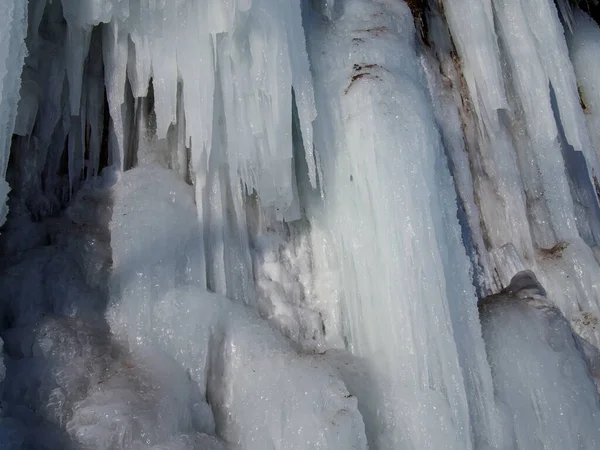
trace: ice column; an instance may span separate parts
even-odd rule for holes
[[[315,276],[340,280],[334,292],[338,295],[343,317],[342,332],[352,353],[366,359],[383,381],[370,384],[371,394],[358,398],[366,412],[378,389],[386,389],[386,401],[375,407],[383,412],[366,420],[371,448],[473,449],[474,441],[494,446],[494,408],[492,387],[476,313],[476,299],[469,275],[469,263],[460,237],[454,189],[443,151],[416,46],[412,15],[404,3],[348,1],[342,2],[343,15],[332,23],[315,16],[309,24],[309,51],[314,74],[318,116],[315,126],[315,139],[323,170],[323,198],[316,196],[307,207],[313,229],[313,248],[328,250],[315,252]],[[476,399],[471,405],[467,399],[467,389]]]

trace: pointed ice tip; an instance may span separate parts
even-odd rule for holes
[[[519,272],[513,276],[508,286],[502,292],[521,298],[529,298],[546,297],[546,292],[544,288],[537,279],[533,271],[529,270],[525,270]]]

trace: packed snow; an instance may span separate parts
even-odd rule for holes
[[[5,0],[0,13],[0,449],[54,449],[351,450],[474,450],[597,449],[600,445],[600,182],[599,85],[600,28],[594,19],[568,1],[536,0],[234,0]]]

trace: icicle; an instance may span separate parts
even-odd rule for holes
[[[559,241],[574,238],[577,234],[573,206],[558,138],[558,132],[550,99],[550,80],[546,71],[546,65],[542,54],[544,50],[538,47],[539,40],[535,36],[534,29],[542,28],[538,24],[545,22],[529,22],[522,10],[523,6],[519,0],[494,0],[495,9],[499,24],[499,32],[510,70],[517,108],[522,108],[528,139],[520,139],[517,145],[521,171],[531,213],[536,217],[534,221],[533,236],[538,246],[551,247]]]
[[[102,43],[101,38],[101,33],[98,32],[93,35],[89,54],[94,55],[88,59],[87,68],[85,79],[86,86],[85,90],[87,97],[87,107],[85,111],[86,125],[90,130],[85,130],[89,136],[88,143],[89,149],[88,153],[87,172],[87,178],[90,179],[99,175],[99,162],[104,122],[104,110],[105,92],[104,77],[101,47]]]
[[[188,19],[183,22],[180,29],[182,37],[178,42],[176,46],[179,75],[182,85],[183,108],[185,112],[186,134],[186,145],[191,147],[192,155],[192,165],[197,174],[201,174],[208,170],[208,163],[212,146],[213,112],[215,77],[214,44],[211,36],[202,32],[203,27],[207,24],[202,13],[201,3],[187,3],[184,16]],[[195,42],[194,47],[188,46],[187,42]],[[201,20],[199,25],[195,20]]]
[[[475,282],[480,292],[492,293],[493,288],[491,267],[485,244],[484,233],[479,219],[480,215],[469,158],[469,146],[472,154],[476,146],[472,136],[474,133],[472,120],[467,111],[461,110],[457,105],[464,105],[461,95],[461,76],[452,57],[452,43],[448,30],[437,8],[433,5],[427,20],[429,28],[429,39],[436,55],[424,52],[423,61],[427,76],[435,114],[442,136],[450,167],[465,216],[461,225],[468,228],[465,245],[473,261]],[[459,217],[461,217],[461,205],[459,205]]]
[[[313,130],[312,123],[316,117],[312,79],[309,66],[306,62],[308,58],[302,23],[296,19],[302,16],[299,2],[290,2],[290,6],[287,10],[286,23],[291,24],[291,28],[288,32],[288,41],[291,55],[292,73],[292,85],[294,89],[296,106],[297,106],[302,138],[309,178],[312,188],[317,188],[317,172],[316,168],[318,155],[314,153],[313,142]],[[330,0],[332,8],[334,3]]]
[[[7,212],[5,204],[9,189],[7,184],[4,180],[6,173],[9,158],[11,138],[16,119],[19,96],[20,78],[26,52],[25,43],[25,38],[27,26],[27,3],[19,0],[8,0],[4,7],[0,20],[0,67],[0,98],[2,106],[0,110],[0,181],[0,226],[4,223]]]
[[[495,34],[491,0],[443,0],[444,11],[452,37],[462,64],[463,71],[478,117],[485,121],[489,126],[497,126],[496,110],[508,107],[500,63],[500,55]]]
[[[103,42],[102,46],[105,71],[105,79],[108,102],[114,134],[116,139],[113,158],[113,163],[122,170],[124,168],[126,147],[124,124],[125,119],[122,108],[125,98],[126,71],[128,56],[128,49],[127,34],[116,21],[114,21],[103,26]]]
[[[127,69],[127,76],[132,87],[134,97],[138,98],[147,96],[149,83],[151,78],[152,71],[151,64],[152,61],[147,36],[141,36],[136,33],[129,35],[128,55],[129,54]]]
[[[600,71],[600,29],[594,20],[582,11],[576,11],[574,18],[573,33],[566,33],[571,58],[577,77],[577,84],[579,91],[579,99],[584,112],[590,137],[598,160],[600,160],[600,86],[596,83],[597,75]],[[597,177],[594,182],[598,185]],[[596,171],[596,177],[600,176]]]
[[[70,100],[71,114],[79,117],[80,111],[83,77],[84,63],[88,53],[91,36],[91,29],[86,29],[80,28],[76,25],[69,25],[67,28],[67,41],[66,56],[67,76],[69,80],[70,94]]]

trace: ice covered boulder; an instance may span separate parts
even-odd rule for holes
[[[60,430],[66,431],[76,448],[121,450],[128,449],[145,449],[181,441],[211,443],[201,448],[216,450],[226,448],[215,438],[196,431],[199,418],[194,405],[201,401],[200,393],[181,368],[177,367],[168,356],[147,348],[138,348],[133,354],[112,340],[105,327],[72,318],[64,318],[47,315],[38,325],[13,330],[7,343],[11,354],[20,357],[11,361],[10,370],[5,382],[5,397],[12,405],[24,401],[25,405],[35,409],[40,418]],[[39,438],[44,439],[45,434],[40,433]]]
[[[574,333],[568,321],[557,307],[545,296],[545,291],[531,271],[524,271],[515,275],[508,287],[498,294],[486,298],[479,306],[484,340],[493,376],[498,404],[502,407],[514,430],[514,448],[532,450],[559,450],[569,448],[591,449],[600,446],[600,431],[597,425],[600,415],[600,405],[598,393],[592,375],[597,373],[597,352]]]

